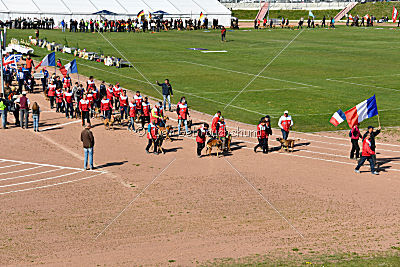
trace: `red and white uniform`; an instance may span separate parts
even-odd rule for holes
[[[142,110],[142,106],[143,98],[140,94],[139,96],[135,95],[134,98],[134,100],[136,104],[136,109],[140,110],[141,108]]]
[[[196,142],[201,143],[205,143],[206,139],[206,136],[208,132],[208,130],[204,129],[203,125],[202,127],[198,129],[198,133],[196,138]]]
[[[61,90],[56,90],[55,95],[56,93],[56,103],[62,103],[63,101],[63,94]]]
[[[152,123],[150,123],[148,127],[148,132],[147,136],[149,140],[150,139],[156,140],[158,137],[158,129],[156,125]]]
[[[188,107],[186,103],[185,104],[181,103],[178,104],[179,112],[178,119],[182,119],[185,120],[187,119]]]
[[[71,79],[70,77],[68,78],[63,78],[62,83],[63,81],[63,87],[66,88],[70,88],[71,86]]]
[[[263,139],[268,138],[268,135],[266,129],[267,126],[260,123],[257,127],[257,138],[259,139]]]
[[[368,156],[375,155],[375,153],[371,148],[371,144],[370,140],[369,140],[365,138],[363,142],[362,155],[363,156],[370,157]]]
[[[49,86],[48,95],[49,97],[54,96],[55,96],[56,86],[55,84],[50,84]]]
[[[124,107],[128,106],[128,96],[119,95],[121,96],[119,97],[120,103],[120,107]]]
[[[142,105],[143,112],[144,116],[150,116],[150,104],[147,102],[143,102]]]
[[[111,88],[107,88],[106,92],[107,98],[107,99],[112,100],[113,98],[113,89]]]
[[[287,132],[289,132],[290,128],[293,124],[292,117],[290,116],[281,116],[278,123],[278,126],[282,129]]]
[[[71,92],[65,92],[64,95],[64,100],[67,101],[65,102],[69,104],[73,102],[73,93]]]
[[[89,111],[90,103],[90,101],[88,99],[84,100],[86,99],[81,99],[79,103],[79,109],[82,111]]]
[[[98,91],[96,90],[92,90],[93,97],[94,101],[98,101],[97,100],[99,96]]]
[[[108,99],[102,99],[101,102],[100,107],[101,111],[105,111],[113,109],[112,108],[111,101]]]
[[[131,117],[135,117],[136,115],[136,105],[133,99],[130,103],[129,101],[129,108],[130,106],[129,115]]]
[[[90,80],[88,80],[87,83],[87,88],[90,89],[94,89],[95,85],[94,81]]]
[[[215,114],[212,120],[211,128],[212,132],[212,133],[216,133],[216,128],[217,124],[219,121],[219,115],[217,114]]]
[[[119,97],[121,93],[121,87],[114,86],[113,89],[113,93],[115,98],[119,98]]]
[[[92,93],[88,93],[87,96],[87,100],[91,101],[90,102],[91,105],[93,102],[93,94]]]
[[[223,122],[219,121],[218,124],[219,128],[218,129],[218,137],[226,137],[226,125],[224,121]]]

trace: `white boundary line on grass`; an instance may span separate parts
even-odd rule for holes
[[[400,92],[400,89],[396,89],[383,87],[371,85],[362,84],[358,83],[347,82],[345,81],[341,81],[333,79],[326,78],[328,79],[325,80],[329,81],[343,83],[354,85],[356,85],[366,87],[375,87],[373,88],[388,90],[393,91]]]
[[[299,87],[281,88],[275,88],[257,89],[247,90],[244,92],[242,93],[255,92],[273,91],[292,90],[311,89],[313,89],[309,87],[303,86],[304,87]],[[230,93],[234,93],[241,92],[238,90],[233,90],[229,91],[213,91],[215,92],[210,91],[206,91],[199,93],[202,94],[221,94]],[[199,94],[198,92],[197,94]]]
[[[46,178],[35,180],[24,182],[12,184],[2,185],[0,187],[1,188],[15,186],[26,184],[34,183],[43,181],[56,179],[59,178],[76,174],[80,173],[85,172],[85,170],[81,170],[79,171],[73,172],[57,176],[53,177]]]
[[[236,73],[251,76],[256,76],[256,74],[255,74],[244,72],[228,69],[218,67],[204,64],[187,61],[180,61],[180,62],[189,64],[198,65],[204,67],[206,67],[221,70],[228,72]],[[309,87],[319,88],[321,86],[317,86],[293,81],[276,78],[272,77],[259,75],[258,77],[261,78],[273,80],[290,83],[296,84]]]
[[[372,75],[366,76],[350,77],[345,77],[339,78],[341,77],[329,78],[332,79],[354,79],[363,78],[378,77],[396,76],[400,75],[400,74],[386,74],[388,75],[382,74],[384,75]]]
[[[144,189],[142,189],[142,191],[134,197],[132,201],[107,225],[95,238],[95,240],[96,240],[122,215],[128,207],[129,207],[146,191],[148,187],[154,183],[170,166],[174,161],[175,163],[176,158],[175,158],[157,175],[156,175],[154,179],[152,179],[150,183],[146,185]]]
[[[224,107],[224,110],[235,100],[241,95],[243,91],[247,89],[268,67],[285,51],[290,44],[294,42],[297,38],[304,30],[303,28],[288,44],[287,42],[286,46],[282,49],[281,49],[279,53],[272,58],[268,64],[263,67],[261,71],[249,81],[243,89]]]
[[[41,174],[42,174],[58,171],[62,169],[52,169],[54,170],[50,170],[37,173],[25,175],[13,177],[8,178],[0,179],[0,181],[12,180],[25,177],[34,176]]]
[[[71,121],[66,123],[60,124],[45,128],[41,129],[40,128],[40,132],[42,132],[53,129],[59,128],[59,127],[67,125],[82,122],[79,120],[73,120],[75,121]]]
[[[28,191],[33,190],[46,188],[61,185],[75,182],[89,179],[100,175],[104,174],[106,173],[97,173],[97,174],[90,176],[73,180],[71,180],[63,182],[47,185],[30,188],[17,190],[4,192],[0,193],[0,195],[3,195],[12,193]]]
[[[39,163],[27,162],[14,160],[2,159],[5,161],[20,163],[25,164],[36,165],[44,167],[51,167],[63,169],[76,170],[82,171],[82,168],[78,168],[68,167],[61,166],[49,164],[43,164]],[[107,172],[105,171],[90,170],[86,172],[90,172],[105,173]],[[2,160],[1,158],[0,160]]]
[[[230,161],[225,158],[224,159],[237,173],[263,200],[274,210],[275,210],[282,219],[295,231],[300,235],[300,237],[304,239],[304,237],[300,231],[292,225],[270,201],[258,190],[256,188],[248,179],[244,176],[232,165]]]

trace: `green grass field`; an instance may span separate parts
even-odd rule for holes
[[[269,18],[289,18],[289,20],[297,20],[302,17],[307,19],[309,14],[309,10],[270,10]],[[258,14],[258,10],[232,10],[232,16],[239,18],[241,20],[254,20],[257,14]],[[315,17],[315,20],[322,20],[323,16],[326,16],[326,19],[328,19],[332,16],[333,17],[337,15],[340,9],[333,10],[314,10],[312,11]]]
[[[256,125],[261,115],[272,115],[274,127],[282,112],[287,109],[292,113],[295,124],[294,129],[300,131],[313,131],[347,129],[345,123],[336,129],[329,122],[331,115],[340,108],[345,111],[376,93],[382,126],[399,126],[400,74],[399,31],[386,28],[382,29],[370,28],[350,28],[340,27],[334,30],[320,29],[297,31],[285,29],[250,31],[228,31],[227,36],[228,42],[222,44],[218,31],[169,32],[137,34],[130,33],[107,33],[103,35],[133,63],[148,80],[152,82],[169,78],[174,88],[174,103],[182,96],[186,96],[191,108],[211,114],[221,109],[226,117]],[[117,69],[113,67],[107,67],[100,63],[77,59],[79,72],[83,75],[93,75],[98,79],[113,83],[119,81],[123,87],[136,91],[140,90],[146,95],[160,97],[159,87],[153,89],[134,68]],[[69,46],[84,48],[90,51],[119,56],[117,51],[97,33],[65,33],[55,31],[41,31],[41,38],[62,43],[68,42]],[[34,30],[9,30],[8,37],[27,39],[29,35],[34,36]],[[191,47],[206,48],[210,50],[227,50],[227,53],[204,53],[188,50]],[[227,107],[226,106],[275,57],[277,58]],[[64,64],[73,59],[72,55],[57,53],[57,57],[62,59]],[[35,47],[35,54],[39,61],[48,51]],[[372,124],[377,125],[376,117],[366,121],[362,126]],[[282,53],[282,49],[298,35],[298,37]]]

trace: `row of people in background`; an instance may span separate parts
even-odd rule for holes
[[[0,28],[6,27],[12,29],[12,28],[19,29],[53,29],[55,24],[53,18],[36,18],[38,17],[32,18],[24,18],[20,17],[12,20],[0,21]]]

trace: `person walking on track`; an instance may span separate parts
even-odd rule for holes
[[[288,110],[284,111],[284,115],[280,117],[278,124],[278,125],[281,129],[283,139],[287,140],[289,133],[290,130],[293,125],[293,121],[291,115],[290,117]]]
[[[268,154],[268,139],[269,135],[272,135],[272,131],[268,120],[268,123],[264,118],[257,127],[257,137],[259,144],[257,144],[254,148],[254,152],[257,152],[257,148],[260,147],[262,147],[263,151],[264,154]]]
[[[356,173],[360,173],[359,169],[362,167],[367,159],[370,163],[371,173],[375,175],[376,175],[380,174],[375,170],[375,163],[373,157],[375,154],[375,153],[371,148],[372,144],[371,139],[371,133],[367,132],[365,137],[363,141],[363,145],[362,154],[361,158],[356,167],[355,170]]]
[[[26,96],[26,91],[24,91],[23,90],[22,95],[18,100],[17,98],[16,102],[19,106],[20,114],[20,127],[24,129],[28,129],[28,122],[30,105],[30,101]]]
[[[358,142],[360,137],[361,137],[361,134],[358,127],[358,124],[357,124],[355,125],[354,125],[349,134],[351,139],[352,146],[350,154],[350,159],[354,159],[354,155],[355,157],[356,161],[357,160],[359,159],[359,155],[360,149]]]
[[[171,83],[170,85],[169,79],[165,79],[164,83],[162,84],[161,84],[157,81],[156,80],[157,85],[162,87],[163,103],[164,110],[166,110],[166,101],[168,101],[169,109],[170,112],[171,110],[171,97],[173,97],[173,93]]]
[[[84,152],[84,170],[87,170],[88,164],[88,160],[89,158],[90,170],[94,169],[93,162],[94,146],[95,142],[94,137],[92,131],[90,130],[91,126],[89,122],[88,124],[85,128],[81,133],[81,140],[83,144]]]
[[[372,151],[376,152],[376,146],[375,137],[380,134],[381,128],[380,126],[378,127],[376,131],[374,131],[374,127],[372,126],[368,126],[368,130],[367,131],[363,136],[363,140],[365,139],[368,134],[370,134],[370,138],[371,146],[370,146]],[[373,159],[375,165],[378,165],[376,159],[376,153],[372,155],[372,159]],[[377,170],[379,167],[380,166],[377,166]]]
[[[200,159],[201,155],[201,153],[205,146],[206,140],[206,136],[209,135],[210,135],[208,130],[209,126],[207,123],[204,123],[203,126],[198,129],[196,138],[197,146],[197,155]]]

